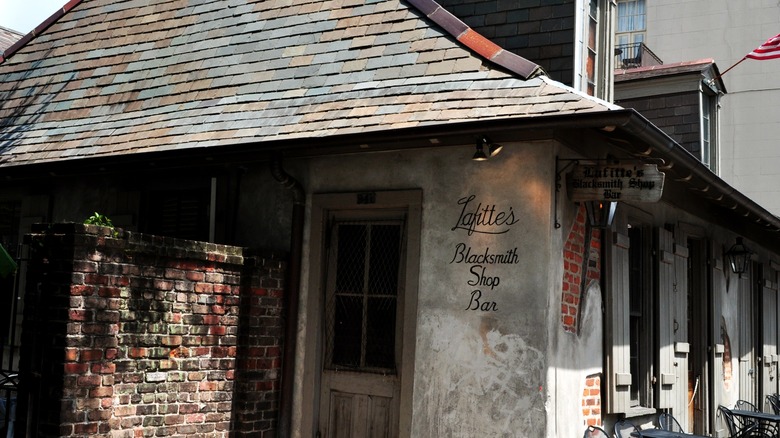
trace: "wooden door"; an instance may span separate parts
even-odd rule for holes
[[[327,241],[327,266],[325,276],[325,305],[323,319],[323,360],[321,372],[319,430],[323,438],[389,438],[398,436],[400,385],[399,371],[402,348],[404,284],[405,237],[406,229],[403,212],[383,211],[362,212],[354,211],[332,214],[329,219]]]

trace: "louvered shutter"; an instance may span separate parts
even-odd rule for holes
[[[710,339],[713,344],[710,350],[711,354],[710,360],[712,365],[711,369],[713,374],[710,400],[724,400],[724,395],[724,361],[728,361],[728,372],[731,373],[731,351],[726,352],[726,341],[722,336],[721,330],[722,318],[722,302],[725,291],[725,279],[723,263],[722,259],[711,254],[709,258],[710,262],[710,283],[712,287],[712,310]],[[715,431],[725,430],[725,426],[717,415],[717,408],[709,411],[711,424],[715,425]]]
[[[690,348],[688,326],[688,295],[689,291],[688,274],[688,267],[689,251],[687,247],[678,243],[674,244],[674,274],[675,282],[673,289],[674,323],[674,359],[676,364],[675,371],[677,385],[674,392],[675,399],[673,407],[675,415],[683,425],[691,424],[689,405],[689,397],[688,390],[689,378],[688,373]]]
[[[606,284],[606,317],[607,357],[605,375],[605,380],[608,390],[608,396],[606,402],[607,413],[622,413],[627,412],[630,406],[630,386],[631,382],[630,363],[630,337],[629,266],[629,250],[630,240],[625,225],[616,225],[616,231],[611,234],[606,259],[609,272]]]
[[[778,375],[777,370],[778,365],[777,342],[777,293],[776,284],[770,280],[765,278],[763,282],[762,292],[763,300],[761,308],[762,310],[762,320],[763,356],[761,365],[763,382],[759,401],[763,402],[769,394],[777,393],[777,379]],[[772,271],[768,266],[764,266],[764,272],[768,273]]]
[[[674,390],[682,385],[677,385],[677,377],[675,372],[674,343],[675,305],[675,288],[676,282],[674,265],[675,261],[673,236],[671,232],[664,229],[657,229],[655,234],[656,238],[656,266],[657,306],[656,310],[657,324],[657,331],[656,335],[657,349],[655,376],[656,407],[662,409],[674,407]]]

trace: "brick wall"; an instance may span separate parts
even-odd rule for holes
[[[581,203],[578,209],[570,231],[564,246],[563,255],[564,269],[562,282],[561,317],[563,328],[566,332],[576,333],[578,329],[578,320],[582,305],[582,295],[590,283],[600,279],[600,251],[601,235],[599,229],[593,229],[587,226],[587,216],[585,206]]]
[[[274,436],[278,405],[282,323],[281,314],[284,265],[271,255],[264,257],[251,256],[241,248],[140,234],[113,231],[109,228],[76,224],[60,224],[38,227],[27,237],[31,252],[28,270],[23,336],[20,414],[31,417],[29,433],[39,436],[110,436],[115,437],[188,436]]]
[[[587,376],[583,392],[582,403],[582,411],[585,422],[585,426],[602,426],[601,413],[601,374],[595,374],[593,375]]]

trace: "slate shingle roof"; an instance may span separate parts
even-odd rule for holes
[[[297,0],[275,1],[232,0],[83,0],[0,64],[0,167],[59,160],[314,137],[467,121],[605,110],[612,106],[579,94],[542,76],[527,81],[484,59],[412,6],[397,0]]]

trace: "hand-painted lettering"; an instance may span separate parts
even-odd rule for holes
[[[458,199],[458,204],[463,206],[456,224],[452,228],[453,231],[459,229],[466,230],[468,235],[475,233],[490,234],[502,234],[508,232],[511,226],[520,220],[516,218],[512,206],[508,207],[508,210],[498,210],[496,204],[487,204],[477,203],[475,207],[472,203],[477,196],[472,195]]]

